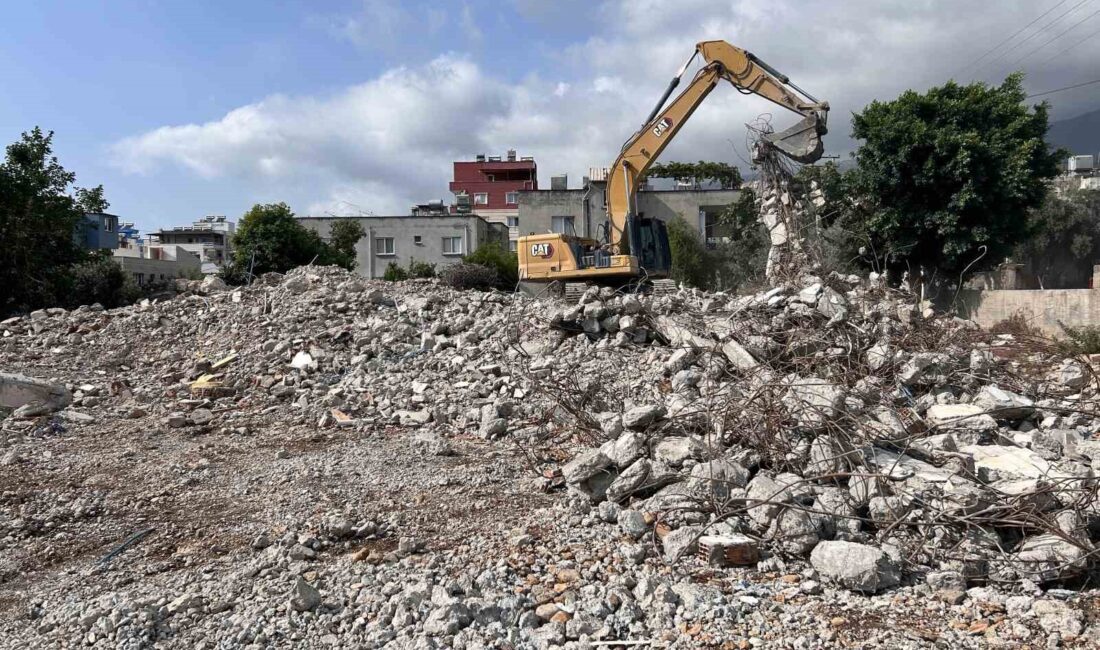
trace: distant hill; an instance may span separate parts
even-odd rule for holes
[[[1048,143],[1056,147],[1062,147],[1075,154],[1097,154],[1100,150],[1100,108],[1076,117],[1051,123],[1047,136]]]

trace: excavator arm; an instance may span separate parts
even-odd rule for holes
[[[772,146],[788,157],[803,163],[811,163],[820,158],[822,151],[821,136],[825,134],[828,104],[817,100],[791,83],[789,79],[750,53],[723,41],[707,41],[697,44],[696,50],[673,79],[642,127],[629,140],[608,172],[607,185],[608,242],[613,254],[626,254],[630,242],[637,239],[634,221],[637,183],[720,80],[725,79],[742,92],[756,94],[805,118],[791,128],[764,136],[765,146]],[[706,62],[685,90],[661,110],[690,64],[700,53]]]

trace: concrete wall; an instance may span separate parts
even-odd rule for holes
[[[549,190],[521,192],[519,196],[519,235],[550,233],[554,216],[573,216],[577,236],[596,237],[598,225],[605,221],[606,209],[603,183],[592,183],[589,189]],[[637,207],[642,216],[653,217],[666,221],[679,216],[701,233],[705,225],[703,213],[713,219],[723,212],[728,205],[738,200],[740,192],[736,190],[675,190],[671,191],[640,191],[637,196]]]
[[[323,239],[328,240],[332,224],[338,220],[354,219],[362,225],[365,235],[357,244],[357,271],[366,277],[381,278],[390,262],[394,262],[406,269],[412,260],[435,264],[437,269],[460,262],[462,255],[473,251],[482,244],[494,240],[507,249],[507,229],[473,215],[444,215],[438,216],[327,217],[305,217],[300,219],[303,225],[316,231]],[[456,254],[443,254],[443,237],[462,237],[463,248]],[[394,255],[380,255],[375,253],[375,241],[382,238],[394,238]]]
[[[145,284],[153,280],[168,280],[201,272],[202,265],[197,255],[182,253],[176,260],[156,259],[151,259],[126,255],[117,255],[113,258],[123,269],[133,275],[138,284]]]
[[[107,249],[112,250],[119,247],[119,216],[105,213],[85,213],[84,220],[75,237],[77,244],[89,250]]]
[[[980,290],[968,289],[960,292],[958,306],[960,316],[971,319],[985,328],[1019,314],[1023,315],[1031,325],[1052,336],[1062,335],[1062,331],[1059,322],[1076,327],[1087,325],[1100,325],[1100,265],[1094,265],[1092,275],[1092,288],[1082,289],[1016,290]]]
[[[965,290],[960,293],[958,309],[960,316],[973,320],[983,327],[988,327],[1020,313],[1028,320],[1031,325],[1052,336],[1062,334],[1059,321],[1071,326],[1100,325],[1100,290],[1090,289],[1061,289],[1057,290],[999,290],[985,291]]]

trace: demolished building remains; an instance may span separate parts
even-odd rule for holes
[[[575,305],[501,293],[456,292],[434,281],[374,282],[334,268],[305,267],[240,288],[191,282],[177,299],[118,309],[51,310],[0,322],[0,351],[7,367],[71,392],[71,405],[56,403],[54,412],[4,419],[0,584],[21,594],[19,608],[0,608],[0,632],[26,643],[187,644],[234,639],[237,645],[551,648],[620,643],[666,647],[811,647],[848,643],[905,647],[1097,643],[1100,627],[1085,612],[1095,603],[1088,588],[1100,535],[1095,473],[1100,453],[1094,358],[1067,358],[1043,339],[992,334],[862,277],[830,275],[746,296],[687,290],[650,297],[592,288]]]

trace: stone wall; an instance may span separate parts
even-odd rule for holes
[[[985,328],[1021,313],[1031,325],[1050,335],[1061,335],[1060,322],[1070,326],[1100,325],[1100,264],[1093,268],[1092,288],[1075,289],[1025,290],[965,290],[960,293],[957,307],[959,315],[974,321]]]

